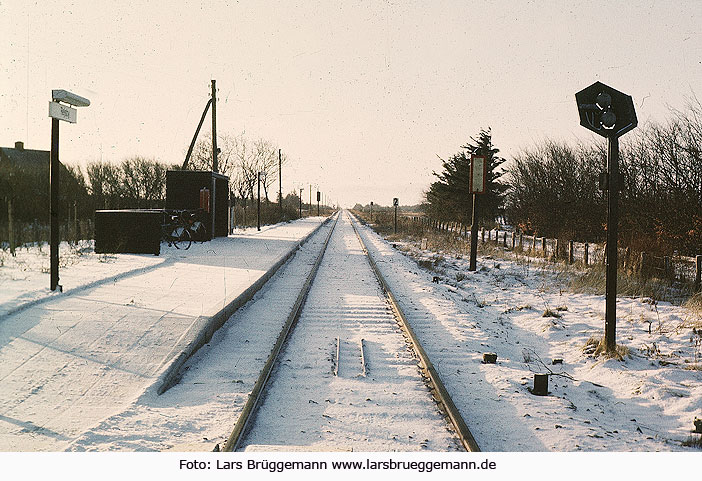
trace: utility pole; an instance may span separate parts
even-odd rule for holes
[[[260,193],[261,189],[261,173],[260,170],[257,174],[258,193],[257,198],[257,230],[260,231],[261,229],[261,197]]]
[[[280,219],[282,222],[283,218],[283,209],[282,200],[283,202],[282,193],[282,156],[281,149],[279,149],[279,205]]]
[[[216,128],[216,80],[211,80],[212,98],[212,168],[213,172],[218,173],[218,161],[217,157],[218,153],[217,143]]]

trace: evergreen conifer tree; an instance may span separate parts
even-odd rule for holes
[[[504,172],[501,167],[505,159],[496,155],[500,152],[492,143],[490,128],[480,130],[479,135],[461,148],[465,150],[453,155],[442,162],[442,173],[433,173],[437,180],[433,182],[426,193],[427,207],[428,214],[433,218],[450,221],[457,221],[467,224],[471,224],[472,208],[472,196],[469,192],[470,168],[470,158],[473,154],[485,157],[487,162],[487,192],[481,195],[478,204],[478,217],[482,223],[493,221],[503,214],[503,200],[508,186],[499,181]]]

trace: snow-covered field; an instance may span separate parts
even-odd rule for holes
[[[701,436],[692,434],[694,418],[702,416],[702,368],[699,336],[692,329],[702,327],[702,312],[644,298],[620,298],[618,302],[617,341],[630,352],[621,361],[594,355],[591,339],[601,337],[604,326],[604,296],[569,293],[570,274],[545,263],[479,257],[477,272],[468,272],[468,259],[448,253],[423,250],[412,242],[394,242],[395,248],[367,228],[363,230],[380,267],[408,314],[414,327],[482,449],[493,451],[639,451],[664,451],[691,450],[682,444]],[[550,373],[549,396],[531,395],[534,373]],[[484,352],[495,352],[498,357],[497,364],[482,364]]]

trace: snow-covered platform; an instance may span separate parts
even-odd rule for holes
[[[147,390],[163,390],[173,380],[176,369],[239,306],[245,302],[325,219],[313,217],[289,223],[263,227],[262,231],[250,230],[202,244],[194,244],[187,252],[164,246],[160,257],[125,254],[94,259],[95,270],[84,269],[91,260],[66,267],[60,272],[64,294],[51,294],[43,287],[26,284],[32,293],[24,304],[19,296],[2,299],[9,307],[0,312],[0,451],[58,451],[66,449],[77,436],[109,415],[119,411]],[[48,274],[36,277],[48,285]],[[4,278],[3,283],[10,292],[11,282]],[[81,269],[84,275],[77,277],[73,272]],[[108,269],[112,260],[115,270]]]

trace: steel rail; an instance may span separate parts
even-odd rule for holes
[[[438,402],[442,405],[462,444],[467,451],[472,452],[480,451],[479,447],[444,385],[439,375],[411,327],[385,279],[367,248],[355,224],[355,221],[351,215],[352,226],[375,274],[385,293],[392,308],[400,322],[401,327],[411,342],[414,349],[418,356],[426,374],[433,387],[434,394]]]
[[[298,320],[316,274],[339,218],[341,214],[339,213],[311,270],[298,296],[291,312],[288,316],[285,323],[254,387],[251,392],[243,409],[223,449],[226,453],[236,451],[245,433],[249,423],[253,418],[258,407],[263,391],[272,371],[278,356],[285,342]]]

